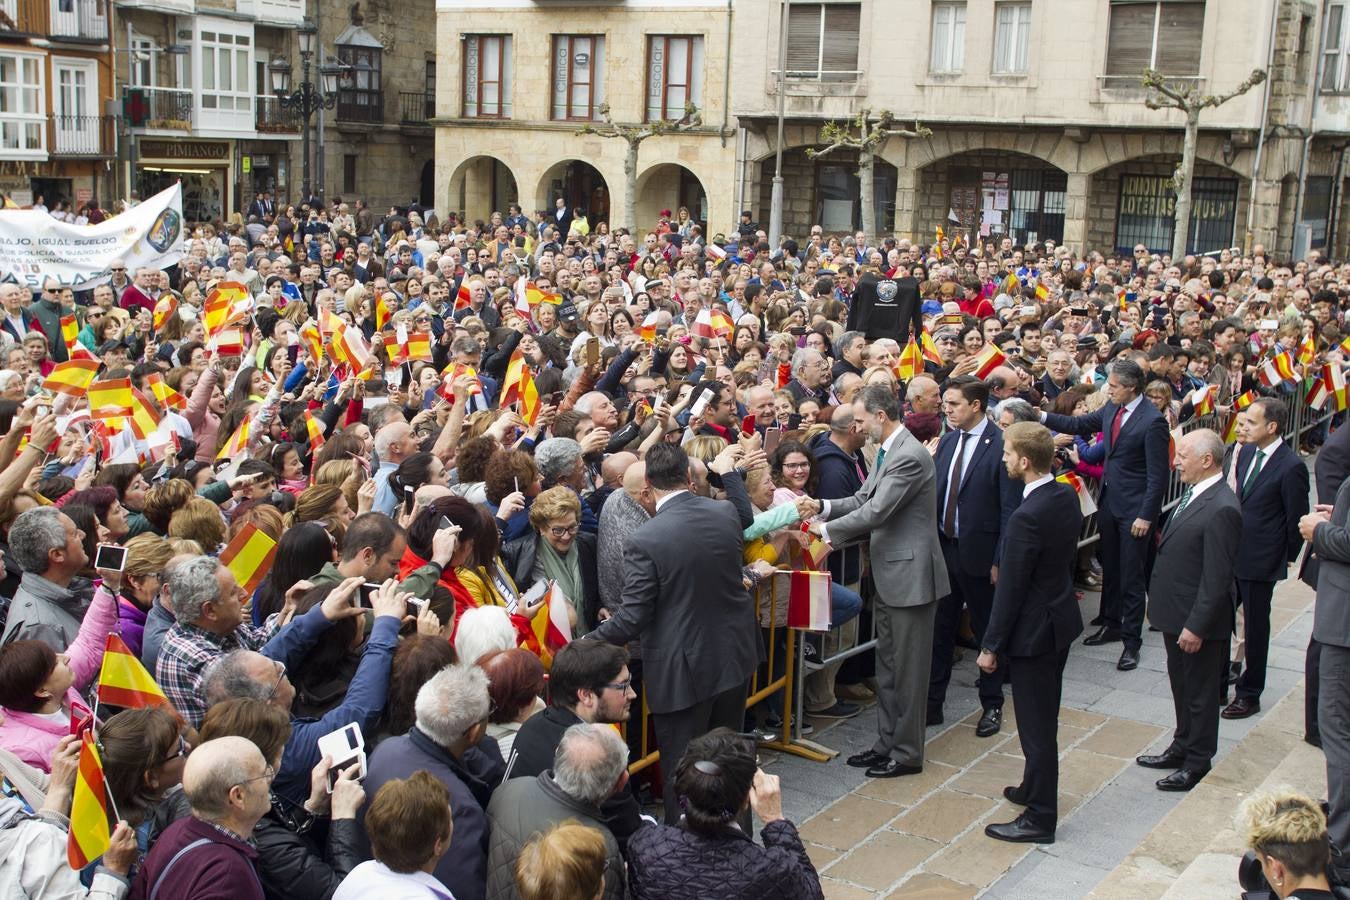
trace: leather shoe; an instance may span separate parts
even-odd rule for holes
[[[1097,646],[1121,641],[1122,637],[1119,629],[1103,626],[1083,640],[1083,644],[1087,646]]]
[[[1099,614],[1092,619],[1089,623],[1089,627],[1100,627],[1104,625],[1105,621],[1104,616]]]
[[[945,719],[942,708],[934,710],[928,710],[926,714],[925,727],[944,724]]]
[[[1221,712],[1221,716],[1226,719],[1241,719],[1246,718],[1260,711],[1260,704],[1258,699],[1238,696],[1226,707]]]
[[[1185,769],[1179,769],[1156,782],[1156,786],[1159,790],[1173,792],[1186,792],[1192,790],[1203,778],[1208,772]]]
[[[1022,786],[1004,786],[1002,794],[1009,802],[1023,806],[1027,805],[1028,801]]]
[[[1139,651],[1135,649],[1125,648],[1122,652],[1117,664],[1117,669],[1121,671],[1131,671],[1137,668],[1139,664]]]
[[[889,757],[869,749],[865,751],[849,757],[846,762],[849,766],[857,768],[866,768],[874,766],[887,761]]]
[[[991,824],[986,826],[985,835],[998,840],[1017,843],[1039,843],[1044,844],[1055,843],[1055,833],[1053,829],[1044,829],[1029,822],[1024,815],[1011,822],[1003,824]]]
[[[984,710],[976,728],[976,736],[981,738],[993,736],[1000,731],[1002,720],[1002,708],[992,708]]]
[[[880,762],[867,769],[865,773],[869,778],[890,778],[922,773],[922,765],[905,764],[887,757],[884,762]]]
[[[1143,755],[1136,757],[1136,764],[1142,767],[1153,769],[1179,769],[1183,767],[1185,759],[1184,755],[1166,752],[1158,755]]]

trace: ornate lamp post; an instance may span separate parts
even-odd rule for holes
[[[317,86],[311,79],[311,63],[317,51],[318,29],[311,20],[305,19],[298,30],[299,51],[301,60],[301,81],[294,91],[290,91],[291,65],[285,58],[275,57],[268,66],[272,90],[283,108],[297,111],[302,123],[302,190],[304,203],[312,197],[310,165],[310,120],[319,109],[333,109],[337,101],[339,77],[343,67],[332,60],[317,67],[321,82]]]

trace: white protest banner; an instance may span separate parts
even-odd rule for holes
[[[132,276],[139,267],[167,268],[180,260],[184,241],[181,193],[181,185],[176,184],[131,209],[95,225],[76,225],[61,221],[40,210],[0,210],[0,282],[17,282],[36,292],[48,278],[78,290],[88,289],[109,279],[112,263],[124,263]]]

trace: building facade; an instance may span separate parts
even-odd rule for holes
[[[1309,172],[1331,179],[1334,140],[1304,146],[1312,132],[1315,80],[1328,12],[1309,0],[853,0],[737,0],[736,18],[764,23],[751,39],[737,42],[732,56],[732,110],[740,126],[735,198],[767,224],[777,147],[779,33],[786,23],[783,165],[785,184],[784,232],[800,235],[815,221],[837,232],[860,227],[856,155],[810,156],[824,122],[885,110],[910,128],[916,120],[932,130],[931,138],[892,138],[879,155],[875,180],[879,230],[930,241],[936,227],[989,237],[1010,236],[1019,244],[1048,238],[1079,247],[1170,249],[1174,198],[1169,181],[1181,156],[1183,118],[1180,112],[1148,109],[1139,79],[1147,66],[1213,95],[1232,91],[1255,69],[1269,70],[1268,82],[1201,115],[1190,248],[1201,253],[1256,243],[1281,251],[1291,250],[1296,216],[1326,212],[1326,204],[1301,203],[1300,184]],[[897,27],[910,37],[903,53],[895,50]]]
[[[53,210],[62,201],[76,209],[92,200],[104,200],[112,188],[112,161],[115,155],[114,120],[107,103],[113,95],[109,26],[110,11],[108,0],[0,0],[0,192],[20,207],[40,201]]]
[[[435,203],[437,210],[461,212],[474,221],[518,201],[526,214],[553,209],[557,197],[586,212],[590,221],[633,226],[621,220],[630,188],[625,170],[626,141],[578,131],[585,125],[602,126],[601,105],[608,104],[614,123],[633,125],[683,118],[688,104],[698,109],[701,121],[695,128],[649,138],[639,145],[635,187],[637,222],[650,227],[663,209],[688,208],[692,217],[719,231],[736,222],[732,199],[735,125],[729,113],[732,26],[761,34],[757,21],[740,22],[739,4],[709,0],[625,0],[599,3],[522,0],[438,0]]]

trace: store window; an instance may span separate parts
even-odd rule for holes
[[[1125,174],[1121,176],[1116,231],[1116,250],[1129,253],[1135,245],[1142,244],[1154,252],[1170,252],[1175,226],[1175,196],[1169,175]],[[1195,177],[1192,184],[1192,212],[1188,235],[1187,253],[1209,252],[1231,246],[1233,242],[1238,189],[1237,179],[1205,177]]]

